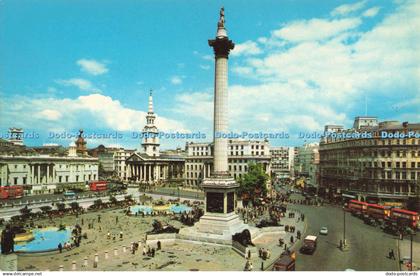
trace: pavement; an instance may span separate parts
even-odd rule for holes
[[[320,206],[294,205],[295,208],[304,212],[307,218],[308,227],[305,235],[314,235],[318,236],[318,245],[316,250],[313,255],[305,255],[298,252],[296,259],[296,270],[301,271],[342,271],[349,269],[360,271],[399,271],[399,265],[398,260],[394,260],[387,258],[389,250],[392,249],[396,252],[398,251],[397,243],[397,239],[393,236],[383,233],[379,227],[375,227],[364,224],[363,221],[346,213],[346,238],[348,246],[345,251],[339,250],[339,241],[343,239],[344,217],[344,213],[340,207],[328,205]],[[328,227],[329,233],[325,236],[319,234],[319,229],[324,226]],[[302,199],[300,195],[294,194],[291,198]]]
[[[412,271],[419,271],[420,269],[420,238],[418,234],[413,236],[412,250],[413,262],[413,266]],[[398,254],[400,260],[409,260],[411,257],[411,251],[410,249],[411,245],[410,236],[406,236],[403,240],[398,240],[399,250]],[[400,266],[402,271],[410,271],[409,261],[404,261]]]

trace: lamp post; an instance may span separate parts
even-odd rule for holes
[[[346,212],[344,206],[343,209],[343,249],[346,245]]]

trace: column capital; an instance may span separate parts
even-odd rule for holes
[[[222,57],[227,58],[230,52],[230,50],[234,49],[235,44],[231,41],[233,40],[229,40],[228,37],[223,37],[221,38],[217,38],[212,40],[208,40],[208,42],[209,46],[213,47],[214,53],[216,58]]]

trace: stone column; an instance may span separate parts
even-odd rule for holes
[[[39,185],[41,182],[40,170],[41,172],[40,168],[41,166],[39,163],[37,166],[38,172],[37,179],[38,177],[37,181]]]
[[[142,181],[142,175],[143,177],[142,169],[142,165],[139,165],[139,180]]]
[[[149,177],[149,181],[150,181],[154,180],[152,178],[152,174],[151,176],[152,172],[152,166],[150,165],[148,165],[149,172],[148,173]]]
[[[50,167],[48,163],[46,167],[47,168],[46,179],[46,180],[47,185],[50,181],[49,180],[49,174],[50,172],[49,167]]]

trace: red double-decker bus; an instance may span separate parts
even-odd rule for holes
[[[403,209],[393,208],[391,211],[391,216],[390,214],[391,219],[395,221],[399,224],[405,225],[409,226],[413,228],[416,228],[419,220],[419,214],[416,212]]]
[[[368,204],[367,209],[367,214],[371,217],[376,219],[380,219],[384,220],[390,216],[390,209],[391,208],[376,204]]]
[[[355,200],[351,200],[348,202],[348,206],[347,206],[350,211],[353,212],[365,213],[367,209],[368,203]]]
[[[16,185],[18,186],[4,186],[0,187],[0,199],[11,199],[22,198],[23,196],[23,186]]]
[[[108,182],[106,181],[93,181],[89,183],[89,187],[90,191],[103,191],[108,189]]]

